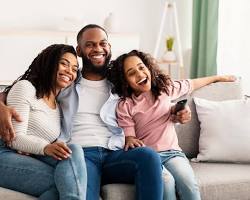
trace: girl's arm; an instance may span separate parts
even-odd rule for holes
[[[192,90],[190,92],[194,90],[198,89],[211,83],[218,82],[231,82],[236,80],[236,77],[231,75],[224,75],[222,76],[210,76],[201,78],[191,79],[191,88]],[[187,106],[186,105],[185,109],[180,111],[175,114],[174,113],[175,106],[173,106],[171,110],[172,115],[171,116],[171,120],[176,123],[177,122],[184,124],[190,121],[191,119],[191,112],[189,107]],[[177,92],[173,93],[175,98],[175,99],[180,97],[183,93],[188,92],[186,89],[182,91],[185,91],[181,93],[182,90],[176,90],[175,90]],[[184,82],[181,84],[185,86]],[[182,87],[185,88],[187,87]],[[178,87],[178,84],[177,85]],[[187,88],[188,90],[188,87]]]
[[[211,76],[199,78],[193,79],[191,79],[192,86],[193,90],[195,90],[212,83],[217,82],[232,82],[236,80],[236,77],[232,75],[221,75],[216,76]]]
[[[143,142],[139,139],[136,136],[135,127],[135,123],[133,119],[132,118],[131,113],[129,110],[130,105],[128,102],[124,101],[120,101],[116,109],[117,120],[119,127],[123,128],[125,136],[125,143],[124,150],[126,151],[130,149],[131,148],[133,148],[145,146]]]
[[[132,148],[132,149],[137,147],[141,147],[145,146],[142,140],[140,140],[133,136],[126,136],[125,139],[125,143],[124,150],[127,151],[131,148]]]

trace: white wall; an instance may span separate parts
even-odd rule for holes
[[[13,28],[27,28],[56,30],[69,29],[79,30],[84,24],[91,23],[96,23],[102,25],[105,18],[110,12],[113,12],[117,23],[117,31],[122,32],[139,33],[141,38],[140,49],[149,53],[153,53],[165,0],[104,0],[51,0],[13,0],[3,1],[1,0],[0,13],[0,29]],[[185,57],[187,50],[191,48],[191,22],[192,0],[176,0],[177,6],[180,29],[180,34],[184,56],[184,66],[189,65],[188,61]],[[65,18],[69,18],[75,22],[75,25],[65,20]]]
[[[250,39],[250,28],[249,24],[250,14],[250,0],[241,0],[237,3],[233,0],[221,0],[219,7],[219,25],[218,48],[217,58],[218,66],[218,73],[223,74],[233,74],[242,77],[243,81],[243,85],[244,93],[250,95]]]

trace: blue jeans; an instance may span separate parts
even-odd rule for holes
[[[10,189],[31,195],[36,197],[40,200],[55,200],[59,199],[58,191],[56,187],[55,182],[60,183],[59,190],[62,190],[64,187],[69,185],[71,183],[65,183],[63,179],[60,178],[61,173],[57,180],[55,177],[55,173],[57,173],[55,169],[55,163],[52,159],[44,157],[44,162],[30,156],[21,155],[17,153],[13,150],[5,146],[2,140],[0,140],[0,186],[6,188]],[[86,179],[86,172],[83,168],[83,179]],[[66,172],[62,166],[58,173],[62,170],[64,175]],[[73,160],[77,157],[71,156]],[[86,180],[83,185],[86,187]],[[71,162],[72,161],[67,161],[64,163]],[[84,154],[81,154],[82,159]],[[45,161],[51,164],[46,164]],[[69,174],[68,170],[66,174]],[[80,148],[80,149],[82,153],[82,149]],[[66,190],[69,191],[69,188]],[[76,188],[73,189],[76,190]]]
[[[199,200],[201,199],[198,185],[193,171],[190,165],[188,160],[183,152],[176,150],[168,150],[170,151],[159,152],[162,162],[165,168],[163,171],[163,176],[165,181],[164,188],[164,200],[175,200],[176,198],[176,190],[178,195],[181,200]]]
[[[0,138],[0,186],[6,188],[28,194],[39,198],[39,200],[49,200],[47,199],[55,200],[59,199],[57,190],[55,185],[53,176],[54,172],[54,168],[32,157],[18,154],[13,150],[5,146],[4,142]]]
[[[79,145],[74,144],[70,144],[67,146],[71,149],[72,153],[68,159],[62,160],[61,161],[57,160],[56,160],[50,156],[39,156],[35,155],[34,157],[46,163],[52,167],[54,168],[54,178],[55,184],[59,194],[59,199],[62,200],[85,200],[86,198],[87,180],[87,175],[86,166],[84,158],[84,154],[81,146]]]
[[[162,200],[163,196],[162,169],[160,159],[156,152],[148,148],[144,147],[135,148],[128,151],[121,150],[113,151],[105,149],[101,147],[89,147],[84,149],[85,159],[86,163],[88,176],[87,189],[87,200],[99,200],[100,188],[101,184],[120,183],[135,184],[136,188],[136,200]]]

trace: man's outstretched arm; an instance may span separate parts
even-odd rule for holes
[[[2,93],[0,93],[0,131],[0,135],[4,141],[8,144],[10,144],[13,139],[15,138],[15,134],[14,130],[11,119],[13,118],[17,121],[21,121],[21,119],[17,112],[12,108],[5,105],[6,99],[6,95],[3,91]]]

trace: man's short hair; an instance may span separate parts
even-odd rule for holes
[[[108,36],[107,31],[102,27],[96,24],[89,24],[85,26],[78,32],[77,37],[77,42],[79,45],[81,37],[84,32],[89,29],[96,28],[98,28],[104,31],[108,38]]]

